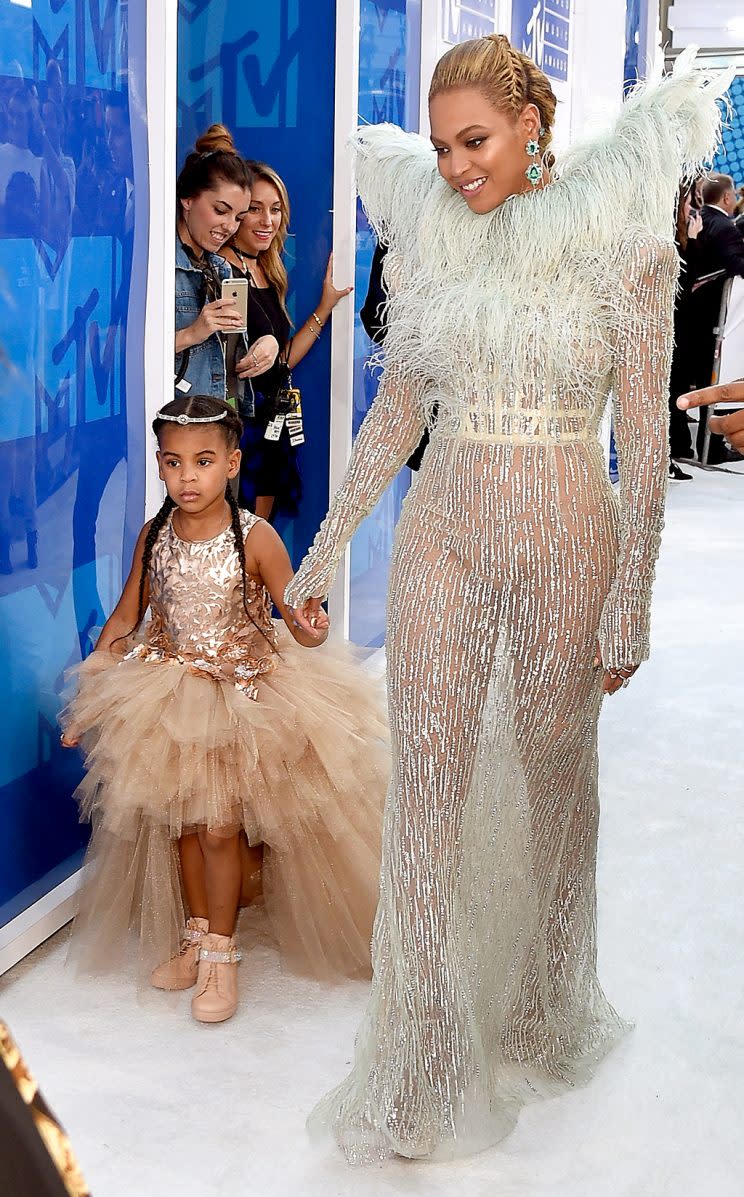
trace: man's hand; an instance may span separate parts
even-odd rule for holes
[[[744,403],[744,379],[729,383],[700,389],[681,396],[677,400],[677,407],[681,410],[721,403]],[[709,422],[710,432],[724,436],[733,449],[744,452],[744,410],[723,416],[711,417]]]

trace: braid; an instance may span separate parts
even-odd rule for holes
[[[167,494],[163,504],[153,519],[148,530],[144,543],[141,569],[139,583],[137,621],[128,633],[116,638],[112,643],[113,644],[130,636],[137,630],[141,623],[144,615],[144,597],[145,587],[154,548],[160,534],[176,504]]]
[[[239,505],[228,481],[225,496],[231,511],[231,524],[235,546],[240,566],[242,587],[242,602],[245,613],[250,621],[274,649],[274,646],[269,638],[249,612],[247,600],[247,575],[245,553],[245,545]]]
[[[229,482],[226,488],[225,496],[231,511],[231,524],[234,538],[235,546],[239,561],[241,573],[243,608],[250,618],[247,605],[247,580],[244,537],[240,516],[240,509]]]
[[[497,110],[516,120],[527,104],[534,104],[539,112],[544,132],[539,138],[540,148],[543,153],[550,143],[552,126],[555,118],[556,98],[547,77],[528,56],[513,47],[504,34],[492,34],[455,45],[440,59],[435,68],[429,91],[429,100],[445,91],[471,87],[480,90]]]
[[[498,58],[500,69],[501,88],[506,104],[515,117],[520,113],[524,105],[527,90],[525,72],[521,59],[521,55],[512,47],[505,35],[499,34],[488,37],[498,49]],[[498,84],[494,78],[494,85],[498,88]]]

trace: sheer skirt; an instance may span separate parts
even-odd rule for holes
[[[601,701],[601,672],[593,667],[602,608],[616,569],[617,508],[597,444],[518,447],[436,439],[399,525],[390,586],[387,654],[394,769],[385,812],[380,900],[373,942],[374,985],[350,1076],[313,1112],[311,1128],[330,1128],[353,1162],[396,1154],[445,1158],[483,1148],[509,1132],[524,1101],[586,1079],[625,1026],[605,999],[596,976],[597,724]]]

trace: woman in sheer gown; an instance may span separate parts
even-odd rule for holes
[[[718,132],[717,88],[683,55],[670,79],[655,79],[632,96],[610,132],[570,151],[550,174],[542,164],[556,105],[548,80],[533,63],[499,35],[454,47],[437,65],[430,92],[432,144],[391,126],[363,127],[358,134],[358,186],[372,225],[389,248],[385,271],[390,298],[383,379],[332,507],[285,597],[307,628],[351,536],[417,443],[435,402],[439,414],[418,482],[406,502],[396,534],[388,598],[387,656],[394,771],[385,811],[380,898],[373,943],[374,981],[351,1073],[315,1110],[310,1126],[330,1129],[352,1162],[399,1156],[445,1158],[485,1148],[509,1133],[524,1102],[585,1081],[626,1027],[603,994],[596,973],[597,724],[603,694],[619,688],[648,656],[650,596],[662,525],[667,469],[667,391],[677,264],[672,225],[678,179],[712,151]],[[611,394],[621,472],[619,498],[609,484],[598,429]]]

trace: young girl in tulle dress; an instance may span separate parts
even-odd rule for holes
[[[325,979],[369,974],[371,932],[377,897],[382,809],[388,769],[384,704],[372,680],[340,650],[327,646],[317,657],[297,649],[321,646],[328,634],[328,619],[322,611],[310,632],[299,630],[281,597],[293,571],[283,543],[266,521],[238,509],[228,483],[239,472],[241,423],[231,406],[211,398],[194,396],[167,403],[153,423],[167,499],[139,535],[130,576],[91,656],[77,668],[77,694],[62,715],[64,745],[82,745],[87,773],[77,792],[83,817],[94,821],[85,886],[73,932],[73,952],[86,972],[115,966],[128,950],[130,934],[136,931],[153,986],[171,991],[196,986],[191,1013],[202,1022],[220,1022],[236,1012],[239,950],[232,939],[251,846],[263,845],[263,885],[267,914],[284,959],[293,969]],[[270,617],[273,599],[291,635]],[[143,635],[134,639],[148,605],[152,614]]]

